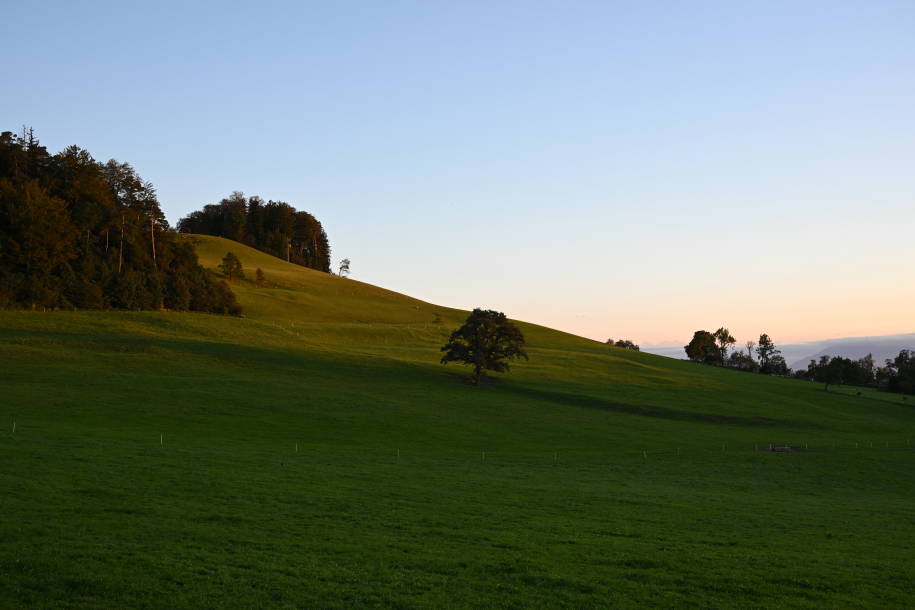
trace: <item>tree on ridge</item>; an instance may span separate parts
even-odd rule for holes
[[[735,344],[736,340],[727,328],[721,327],[712,334],[719,348],[720,356],[722,361],[726,360],[729,348]]]
[[[689,344],[684,347],[688,357],[694,361],[710,364],[716,364],[722,362],[721,353],[714,335],[708,331],[702,330],[697,330]]]

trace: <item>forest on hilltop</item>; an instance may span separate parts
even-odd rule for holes
[[[241,310],[229,285],[201,267],[192,245],[179,240],[160,209],[154,186],[140,177],[131,165],[112,159],[105,163],[97,162],[88,151],[72,145],[53,156],[39,142],[30,128],[18,135],[8,131],[0,134],[0,307],[55,309],[169,309],[238,314]]]
[[[257,196],[245,197],[243,193],[236,191],[216,204],[210,204],[180,220],[177,227],[180,232],[202,234],[222,237],[240,242],[292,263],[330,273],[330,248],[327,236],[320,222],[308,212],[298,211],[287,203],[279,201],[265,201]]]

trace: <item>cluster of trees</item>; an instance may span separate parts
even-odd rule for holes
[[[629,349],[636,351],[640,351],[640,346],[636,344],[632,341],[627,339],[621,339],[614,341],[611,337],[604,342],[608,345],[622,348]]]
[[[759,336],[758,342],[750,341],[745,342],[746,351],[738,349],[731,351],[737,341],[727,328],[722,327],[713,332],[702,330],[695,331],[693,338],[684,348],[690,360],[718,366],[724,366],[750,372],[785,376],[791,374],[786,362],[770,337],[764,333]]]
[[[796,377],[824,383],[827,390],[830,384],[878,387],[892,392],[911,393],[915,392],[915,350],[903,349],[894,359],[886,359],[883,367],[876,365],[871,354],[857,360],[841,357],[821,356],[819,361],[811,360],[806,370],[800,370],[795,373]]]
[[[175,309],[240,314],[240,309],[229,286],[200,266],[192,245],[179,240],[161,212],[153,185],[143,180],[129,164],[111,160],[106,163],[97,162],[88,152],[74,145],[53,156],[37,141],[32,130],[23,130],[22,134],[0,133],[0,307],[87,309]]]
[[[178,222],[178,230],[183,233],[195,233],[223,237],[237,241],[293,263],[330,273],[330,248],[327,236],[320,222],[308,212],[298,211],[287,203],[279,201],[265,201],[257,196],[246,198],[243,193],[236,191],[218,203],[204,206],[202,210],[193,212]]]
[[[915,393],[915,350],[903,350],[893,359],[887,359],[883,367],[876,365],[871,354],[857,360],[841,357],[822,356],[819,361],[811,360],[806,370],[791,371],[772,339],[765,332],[759,336],[758,342],[746,341],[744,349],[733,350],[736,340],[727,328],[722,327],[713,332],[702,330],[696,331],[690,343],[684,347],[688,357],[693,361],[751,372],[783,376],[789,376],[824,383],[826,389],[832,384],[876,387],[894,392]]]

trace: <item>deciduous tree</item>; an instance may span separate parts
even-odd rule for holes
[[[687,356],[693,361],[711,364],[720,364],[722,360],[720,348],[718,346],[714,335],[706,330],[697,330],[689,344],[684,346]]]
[[[727,358],[728,350],[737,342],[728,329],[724,327],[720,327],[713,335],[719,348],[721,358],[723,362]]]
[[[448,341],[440,350],[444,353],[440,363],[459,362],[473,367],[473,384],[479,384],[484,375],[484,371],[506,372],[510,370],[509,361],[520,358],[529,359],[524,349],[525,340],[521,331],[501,312],[476,308],[468,317],[463,325],[452,332]]]
[[[227,252],[227,254],[223,257],[222,262],[218,267],[228,280],[236,279],[244,279],[245,277],[242,264],[238,257],[232,252]]]

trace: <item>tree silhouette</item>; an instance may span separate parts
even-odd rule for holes
[[[716,364],[722,361],[721,351],[717,344],[715,335],[705,330],[699,330],[694,333],[693,338],[688,345],[684,346],[687,356],[694,361],[710,364]]]
[[[761,372],[766,373],[770,373],[770,361],[775,356],[780,354],[780,350],[777,349],[775,344],[767,334],[764,333],[759,336],[758,344],[756,351],[759,358]]]
[[[441,359],[441,363],[457,362],[473,366],[473,384],[479,384],[484,375],[484,371],[505,372],[511,370],[508,361],[518,358],[529,359],[523,348],[525,340],[520,330],[501,312],[475,308],[462,326],[451,333],[449,340],[440,350],[445,353]]]
[[[724,361],[727,357],[728,350],[736,343],[736,340],[727,328],[721,326],[713,335],[719,348],[722,361]]]
[[[257,196],[245,197],[243,193],[236,191],[216,204],[205,205],[202,210],[193,212],[178,222],[178,230],[182,232],[221,236],[241,242],[289,262],[331,273],[330,260],[330,247],[327,236],[320,222],[308,212],[298,211],[287,203],[279,201],[265,201]]]

